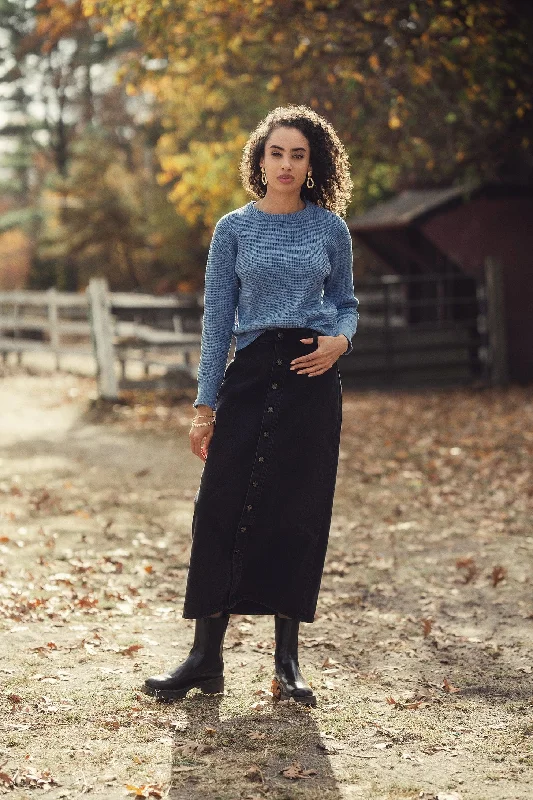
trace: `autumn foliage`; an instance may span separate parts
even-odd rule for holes
[[[382,193],[400,185],[436,184],[474,176],[497,178],[522,175],[525,164],[531,172],[531,91],[533,14],[522,9],[519,15],[509,0],[487,3],[480,0],[427,0],[423,2],[364,0],[356,5],[346,0],[287,2],[237,0],[212,2],[146,0],[133,4],[124,0],[83,0],[86,14],[107,19],[109,34],[134,25],[146,55],[123,72],[133,91],[144,89],[154,92],[165,105],[164,133],[159,144],[163,182],[170,186],[175,206],[192,221],[202,219],[209,224],[236,201],[238,153],[249,130],[273,106],[292,102],[308,104],[331,119],[349,148],[356,177],[355,207],[363,206]]]

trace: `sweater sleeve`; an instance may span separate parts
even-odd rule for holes
[[[331,273],[326,279],[324,286],[324,295],[330,299],[336,305],[338,313],[337,320],[337,334],[344,334],[348,341],[348,347],[343,356],[353,351],[352,338],[356,332],[359,315],[358,310],[359,300],[354,296],[352,238],[345,220],[339,217],[331,246]]]
[[[239,294],[238,279],[235,270],[237,247],[236,236],[227,217],[222,217],[215,226],[208,254],[205,276],[204,297],[204,308],[201,343],[201,350],[197,376],[198,384],[198,394],[192,406],[207,405],[215,410],[218,391],[223,379],[232,338],[232,334]]]

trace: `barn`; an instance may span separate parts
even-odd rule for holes
[[[495,383],[515,382],[525,384],[533,381],[533,187],[484,183],[432,189],[407,190],[363,214],[346,220],[352,235],[381,266],[384,282],[396,290],[396,296],[389,293],[387,326],[395,319],[394,308],[403,296],[403,324],[392,331],[392,339],[400,345],[388,360],[393,372],[405,374],[410,368],[424,365],[424,343],[427,355],[432,340],[441,357],[432,356],[433,375],[450,369],[454,360],[447,358],[453,351],[462,353],[464,379],[486,376]],[[361,348],[364,356],[365,338],[373,336],[377,342],[378,331],[365,328],[365,304],[361,302]],[[418,355],[412,353],[414,332],[422,347]],[[373,362],[386,364],[387,359],[375,358]],[[402,353],[402,335],[406,343]],[[365,297],[365,285],[360,292]]]

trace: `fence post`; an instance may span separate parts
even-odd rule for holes
[[[498,386],[506,386],[509,380],[508,371],[508,361],[503,273],[501,264],[494,257],[487,257],[485,261],[485,278],[487,313],[487,321],[489,337],[489,345],[491,372],[491,384]]]
[[[105,278],[92,278],[89,284],[88,291],[92,338],[97,366],[97,375],[99,394],[102,399],[113,400],[118,399],[118,386],[115,371],[115,357],[113,339],[113,325],[110,299]]]
[[[16,341],[20,336],[20,330],[17,324],[18,320],[20,316],[19,311],[19,305],[16,301],[13,306],[13,336]],[[21,366],[22,362],[23,351],[18,349],[16,355],[18,366]]]
[[[59,338],[58,315],[57,292],[56,288],[50,288],[47,293],[48,297],[48,318],[50,343],[55,356],[56,371],[60,371]]]

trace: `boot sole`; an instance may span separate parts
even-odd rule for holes
[[[300,696],[302,695],[294,695],[284,689],[281,683],[275,678],[272,680],[272,689],[273,699],[276,701],[283,700],[287,700],[292,697],[294,701],[308,706],[316,707],[317,702],[315,694]]]
[[[166,689],[160,689],[144,684],[141,688],[142,692],[163,701],[178,699],[185,697],[190,689],[195,688],[199,688],[203,694],[212,694],[223,693],[224,689],[224,677],[220,677],[203,680],[199,679],[192,682],[188,685],[179,689],[174,690]]]

